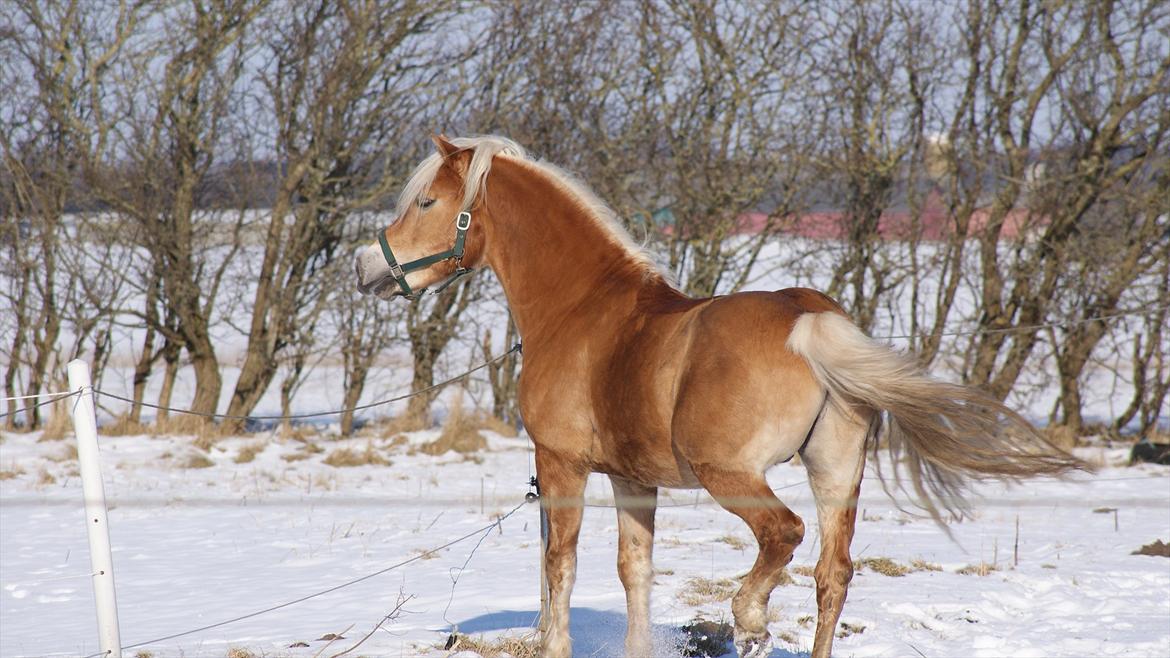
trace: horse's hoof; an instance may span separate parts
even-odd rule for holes
[[[766,632],[763,636],[744,638],[735,642],[736,649],[740,658],[764,658],[770,653],[772,646],[771,637]]]

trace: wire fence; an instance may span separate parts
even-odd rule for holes
[[[146,646],[196,634],[263,615],[341,590],[401,568],[477,536],[479,540],[462,565],[463,570],[487,535],[531,501],[520,503],[487,525],[406,559],[355,579],[257,610],[181,632],[124,645],[123,650]],[[283,421],[331,416],[360,411],[390,404],[428,393],[464,379],[478,371],[522,351],[518,342],[507,351],[461,374],[419,390],[366,404],[322,412],[264,415],[243,415],[202,412],[153,404],[93,388],[88,389],[95,394],[128,403],[163,411],[221,420],[278,420]],[[340,498],[313,500],[280,501],[275,504],[397,505],[451,507],[462,505],[484,505],[486,499],[444,499]],[[1146,309],[1141,311],[1118,313],[1059,323],[972,331],[939,332],[935,337],[1033,331],[1156,313],[1165,309]],[[87,388],[71,392],[47,393],[3,398],[4,401],[37,399],[36,403],[5,413],[0,413],[0,418],[25,412],[86,393]],[[700,500],[697,496],[693,502],[664,501],[649,498],[623,501],[623,505],[663,508],[685,508],[728,503],[711,499]],[[590,508],[616,508],[615,502],[603,500],[575,499],[558,504]],[[260,497],[236,501],[209,499],[204,503],[218,505],[258,505],[275,503]],[[59,502],[45,499],[27,500],[5,497],[0,506],[27,504],[44,505]],[[924,338],[928,335],[885,336],[886,339]],[[1144,479],[1140,476],[1096,479],[1092,481]],[[774,491],[805,485],[800,482],[777,487]],[[1050,502],[1035,500],[1027,504],[1047,506]],[[167,505],[175,502],[158,498],[157,505]],[[184,498],[184,505],[199,504],[194,500]],[[452,597],[459,578],[453,576]],[[1146,501],[1130,500],[1126,504],[1139,504]],[[100,652],[86,658],[96,658],[106,653]],[[545,505],[558,505],[556,501],[546,501]],[[1013,506],[1020,506],[1020,501],[1013,501]]]
[[[119,395],[102,389],[92,388],[93,393],[120,401],[157,410],[212,419],[253,421],[270,420],[287,421],[340,415],[351,412],[361,411],[411,399],[445,387],[459,381],[512,355],[522,351],[522,343],[516,343],[509,350],[462,373],[427,387],[396,396],[361,405],[326,411],[294,414],[222,414],[211,412],[205,412],[154,404]],[[0,413],[0,418],[23,413],[39,407],[43,407],[84,392],[80,391],[41,394],[0,398],[2,401],[30,399],[54,395],[51,399],[8,412]]]
[[[1128,317],[1147,317],[1170,309],[1170,305],[1165,306],[1131,311],[1126,311],[1086,318],[1041,324],[1010,327],[967,330],[942,331],[931,334],[921,334],[891,335],[883,337],[884,340],[905,339],[916,339],[920,340],[930,338],[975,336],[1030,332],[1056,328],[1066,328]]]
[[[32,410],[38,408],[53,404],[59,401],[81,394],[84,391],[78,391],[63,393],[54,393],[51,399],[23,407],[10,412],[0,413],[0,418],[11,416],[15,416]],[[29,399],[40,397],[39,395],[33,395],[29,396],[20,396],[13,398],[6,398],[6,400]]]
[[[445,543],[378,570],[336,585],[257,610],[177,633],[123,645],[121,649],[126,650],[155,644],[192,635],[257,617],[311,600],[369,580],[406,566],[412,563],[432,557],[439,552],[477,536],[482,537],[476,545],[476,549],[493,529],[502,528],[502,523],[528,504],[528,500],[520,503],[488,524]],[[98,658],[107,652],[97,652],[84,658]],[[464,562],[464,569],[474,554],[474,549]]]
[[[162,406],[139,401],[95,388],[95,393],[117,400],[159,410],[214,419],[233,420],[277,420],[284,421],[331,416],[360,411],[407,400],[442,388],[461,380],[514,354],[520,352],[522,348],[520,343],[516,343],[508,350],[502,354],[478,365],[463,373],[427,387],[405,394],[357,406],[320,412],[292,414],[259,415],[255,414],[239,415],[202,412]]]
[[[93,389],[96,394],[130,404],[167,412],[220,420],[265,421],[286,421],[325,417],[366,410],[410,399],[442,388],[467,377],[516,353],[522,352],[522,343],[516,343],[506,352],[482,363],[461,374],[419,390],[366,404],[327,411],[292,414],[223,414],[212,412],[203,412],[155,404],[127,397],[101,389]],[[1170,306],[1151,308],[1107,314],[1088,318],[1032,325],[999,328],[947,331],[874,337],[883,340],[918,339],[970,336],[1033,332],[1047,329],[1077,326],[1129,317],[1149,316],[1168,310]],[[0,398],[1,401],[31,399],[54,395],[51,399],[8,412],[0,413],[0,418],[18,415],[81,393],[77,392],[49,393]]]

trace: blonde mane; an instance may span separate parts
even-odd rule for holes
[[[647,251],[636,244],[613,210],[584,183],[570,173],[555,165],[533,159],[522,146],[507,138],[491,135],[456,138],[448,140],[460,149],[472,151],[472,157],[465,183],[462,207],[469,209],[481,192],[486,193],[486,184],[493,160],[497,155],[508,158],[540,175],[545,176],[579,202],[580,206],[602,231],[635,262],[649,273],[661,273]],[[436,152],[424,159],[412,173],[397,201],[397,215],[401,216],[428,191],[442,164],[442,155]]]

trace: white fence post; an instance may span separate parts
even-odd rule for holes
[[[94,405],[89,364],[81,360],[73,360],[67,365],[70,390],[79,393],[73,401],[73,421],[78,444],[78,453],[83,491],[99,634],[99,645],[104,655],[113,658],[122,658],[120,638],[104,488],[100,470]]]

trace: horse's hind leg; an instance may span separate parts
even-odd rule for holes
[[[627,604],[627,629],[624,657],[651,657],[649,615],[650,595],[653,578],[652,556],[657,489],[611,476],[618,516],[619,543],[618,552],[618,572],[626,592]]]
[[[873,416],[869,410],[845,410],[830,402],[802,454],[808,473],[817,508],[821,540],[821,551],[814,575],[817,586],[818,619],[812,654],[813,658],[829,658],[837,623],[843,608],[853,571],[850,549],[855,527],[859,490],[864,467],[866,439]]]
[[[541,504],[548,517],[548,539],[544,556],[549,596],[549,618],[542,640],[542,656],[553,658],[568,658],[572,655],[569,628],[570,596],[575,581],[577,545],[583,512],[583,495],[588,473],[586,469],[565,461],[553,452],[542,449],[538,444],[535,457],[541,494]]]
[[[767,630],[767,603],[795,549],[803,539],[804,523],[775,496],[761,473],[728,471],[708,465],[693,465],[693,469],[700,482],[724,508],[743,519],[751,529],[759,543],[759,552],[755,563],[732,601],[732,610],[735,622],[735,645],[740,656],[755,658],[766,655],[770,649],[770,637]]]

